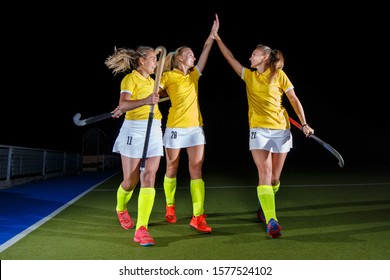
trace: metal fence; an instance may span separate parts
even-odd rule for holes
[[[10,146],[0,145],[0,188],[6,188],[18,184],[65,174],[82,171],[83,159],[81,154],[54,150],[28,148],[24,147]]]

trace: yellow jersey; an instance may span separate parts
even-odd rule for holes
[[[174,68],[173,70],[165,72],[162,75],[160,83],[160,87],[166,91],[171,101],[171,106],[169,109],[166,127],[173,128],[183,128],[203,126],[203,122],[198,100],[198,82],[201,74],[196,66],[187,74],[184,74],[181,70]]]
[[[154,79],[149,76],[148,78],[143,77],[138,71],[134,70],[128,74],[122,79],[120,87],[121,87],[121,94],[126,93],[131,94],[131,100],[136,100],[144,98],[148,96],[153,93],[155,83]],[[125,119],[128,120],[144,120],[149,118],[150,106],[145,105],[126,112]],[[159,109],[158,104],[155,104],[153,110],[154,108],[154,119],[160,120],[162,119],[162,115]]]
[[[248,101],[248,111],[249,127],[254,128],[289,129],[289,119],[288,114],[282,103],[282,98],[285,92],[293,88],[293,86],[289,79],[283,70],[279,70],[271,83],[269,81],[270,69],[268,68],[264,73],[260,73],[256,70],[254,71],[244,67],[241,78],[245,81]]]

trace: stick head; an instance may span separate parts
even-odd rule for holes
[[[339,161],[338,163],[341,168],[345,167],[344,166],[344,161],[342,157],[341,158],[341,154],[339,158],[338,157]]]
[[[73,121],[75,125],[80,126],[86,125],[85,124],[85,122],[81,120],[80,121],[81,115],[80,113],[76,113],[73,117]]]
[[[157,55],[161,53],[160,57],[161,56],[164,56],[165,59],[166,53],[166,48],[163,46],[158,46],[155,50],[155,54]]]

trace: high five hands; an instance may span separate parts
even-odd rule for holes
[[[219,21],[218,16],[219,15],[215,14],[215,18],[212,29],[213,39],[217,39],[219,38],[218,34],[219,26]]]

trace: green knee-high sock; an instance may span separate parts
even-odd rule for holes
[[[154,203],[155,197],[155,189],[152,187],[141,187],[140,190],[138,200],[138,212],[136,229],[137,229],[142,226],[148,228],[148,224]]]
[[[280,186],[280,182],[279,180],[278,184],[272,186],[274,194],[276,194],[278,191]],[[258,198],[259,205],[261,208],[260,204],[260,201]]]
[[[277,221],[276,215],[275,204],[275,197],[272,186],[265,185],[261,185],[257,187],[257,192],[260,203],[264,213],[266,219],[266,223],[268,223],[271,218],[273,218]]]
[[[272,186],[274,194],[276,194],[279,189],[280,185],[280,181],[279,180],[278,184]]]
[[[201,179],[190,180],[190,190],[192,199],[193,207],[193,214],[194,216],[198,216],[204,214],[204,209],[205,189],[205,185],[203,180]]]
[[[165,196],[167,205],[170,206],[174,205],[175,203],[176,181],[177,183],[176,177],[174,178],[170,178],[166,176],[164,177],[164,181],[163,183]]]
[[[120,185],[117,191],[117,201],[116,210],[120,212],[121,212],[127,209],[127,205],[132,196],[133,192],[133,190],[129,192],[124,190],[122,186],[123,185]]]

